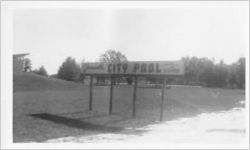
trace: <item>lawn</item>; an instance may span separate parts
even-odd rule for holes
[[[65,85],[66,89],[62,85],[51,88],[39,88],[31,90],[33,88],[26,88],[23,90],[17,89],[13,94],[13,138],[14,142],[43,142],[50,139],[72,136],[87,136],[107,132],[127,134],[139,134],[144,131],[137,130],[137,127],[145,126],[159,120],[160,112],[161,89],[145,88],[138,88],[136,107],[136,119],[132,119],[132,104],[133,86],[123,85],[115,86],[114,90],[113,109],[113,115],[108,115],[109,105],[109,86],[94,86],[93,107],[92,113],[88,111],[89,99],[89,87],[85,85],[73,85],[67,86]],[[195,116],[205,112],[214,112],[223,110],[227,110],[240,106],[239,102],[245,99],[245,95],[242,90],[220,89],[192,87],[173,87],[165,90],[164,111],[164,121],[176,120],[185,117]],[[126,128],[134,128],[129,130]]]

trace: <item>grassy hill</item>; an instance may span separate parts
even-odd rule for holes
[[[25,91],[50,90],[67,90],[77,88],[78,88],[83,85],[80,83],[71,82],[55,78],[50,77],[46,77],[38,75],[31,73],[25,73],[21,75],[14,75],[13,78],[13,91],[16,92],[21,91]]]

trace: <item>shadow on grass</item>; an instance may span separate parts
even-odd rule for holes
[[[49,130],[49,133],[47,130],[41,129],[45,132],[40,132],[39,135],[34,135],[31,137],[32,141],[41,142],[45,142],[46,140],[64,137],[72,136],[76,137],[81,136],[83,136],[106,133],[119,134],[139,135],[149,130],[135,129],[126,129],[125,127],[109,126],[107,125],[109,124],[103,124],[105,125],[91,123],[87,121],[82,121],[82,118],[80,118],[74,119],[57,115],[53,114],[45,113],[39,113],[37,114],[30,114],[29,116],[51,122],[55,123],[62,126],[62,128],[59,127],[59,131],[65,129],[63,132],[57,132],[57,130]],[[71,128],[72,130],[67,129],[63,128],[63,126]],[[119,121],[126,120],[126,117],[124,120],[124,118],[119,120]],[[92,118],[96,118],[93,115]],[[80,129],[76,131],[75,129]],[[101,116],[96,116],[99,117]]]
[[[56,115],[45,113],[41,113],[39,114],[31,114],[30,116],[41,119],[53,122],[55,123],[64,125],[68,127],[81,129],[85,130],[89,130],[103,132],[120,132],[125,129],[121,127],[109,127],[107,126],[94,124],[87,122],[76,119],[73,119]]]

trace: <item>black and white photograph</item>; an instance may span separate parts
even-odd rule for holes
[[[45,148],[76,149],[130,148],[158,149],[201,148],[218,149],[225,148],[236,149],[249,148],[249,1],[244,1],[1,1],[1,147],[11,149]]]

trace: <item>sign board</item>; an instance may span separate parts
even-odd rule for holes
[[[83,69],[84,73],[89,74],[109,74],[113,75],[117,74],[122,75],[183,75],[184,73],[184,63],[181,61],[136,61],[132,62],[127,62],[107,63],[86,63],[83,67]]]

